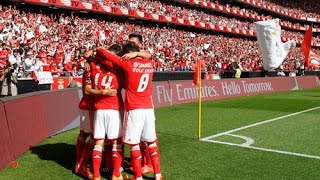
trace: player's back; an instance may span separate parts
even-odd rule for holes
[[[153,65],[151,60],[139,58],[136,58],[126,61],[127,67],[125,71],[127,77],[126,88],[126,93],[125,104],[126,110],[138,109],[145,108],[153,108],[152,97],[152,87],[153,69]]]
[[[118,81],[116,75],[111,72],[98,72],[100,73],[96,73],[94,78],[94,82],[96,89],[103,90],[107,88],[112,87],[112,89],[118,89],[119,87]],[[115,96],[96,96],[95,99],[94,105],[96,110],[99,109],[110,109],[119,110],[120,108],[119,100],[117,95]]]

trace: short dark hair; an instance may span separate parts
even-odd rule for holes
[[[94,66],[99,66],[101,69],[101,67],[105,67],[106,68],[102,62],[98,61],[97,61],[93,63],[96,65]]]
[[[141,44],[143,42],[143,38],[142,35],[133,33],[134,34],[130,34],[129,37],[129,39],[133,38],[137,38]]]
[[[124,54],[132,52],[139,52],[140,50],[139,46],[135,43],[133,42],[129,42],[127,43],[122,46],[122,50]]]
[[[121,51],[122,49],[120,45],[118,44],[115,44],[111,45],[108,49],[108,50],[113,52],[118,55]]]
[[[13,51],[11,52],[15,53],[19,53],[19,49],[17,48],[15,48],[11,50]]]

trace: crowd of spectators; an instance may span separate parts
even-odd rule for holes
[[[128,0],[124,0],[122,1],[104,1],[103,3],[106,5],[118,7],[145,12],[163,15],[172,16],[188,20],[198,21],[215,24],[221,26],[226,26],[228,27],[254,31],[253,20],[241,20],[238,18],[233,18],[210,14],[206,12],[174,5],[164,3],[158,0],[134,0],[136,1]],[[297,40],[303,40],[304,34],[299,32],[288,30],[283,30],[283,34],[289,38]],[[314,41],[320,43],[320,39],[318,35],[314,36]],[[272,16],[265,16],[269,19],[272,19]],[[294,25],[288,21],[283,21],[285,22]],[[234,8],[239,10],[241,8],[237,7],[239,8]],[[228,4],[225,6],[230,7]]]
[[[220,26],[224,26],[233,28],[237,28],[243,30],[249,30],[254,31],[253,20],[245,20],[243,19],[226,17],[207,13],[207,11],[201,11],[187,8],[170,4],[166,4],[159,0],[123,0],[119,1],[87,0],[80,0],[85,2],[98,3],[106,5],[113,7],[117,7],[124,8],[132,10],[138,10],[144,12],[152,13],[161,15],[174,16],[178,18],[189,20],[198,21],[215,24]],[[305,34],[300,32],[289,30],[282,29],[283,35],[288,38],[296,40],[302,40]],[[219,1],[214,1],[215,3],[219,3],[231,8],[256,15],[260,15],[257,12],[252,10],[241,8],[237,6],[231,6],[230,4]],[[315,42],[320,43],[320,36],[317,34],[315,34],[313,40]],[[304,26],[298,23],[293,23],[289,21],[285,20],[280,20],[290,25],[297,25]],[[269,19],[275,18],[270,15],[261,15]]]
[[[156,71],[187,71],[194,70],[195,62],[199,59],[205,60],[204,69],[211,73],[217,73],[226,70],[231,63],[235,62],[240,64],[243,71],[258,71],[262,69],[262,60],[258,49],[258,45],[256,41],[243,38],[237,38],[218,35],[205,34],[173,29],[169,27],[152,27],[126,23],[103,21],[95,19],[82,18],[72,15],[59,14],[31,13],[25,9],[9,6],[0,6],[0,69],[11,68],[18,77],[29,77],[32,71],[51,71],[55,77],[63,74],[67,74],[73,76],[81,76],[83,71],[83,67],[85,60],[84,56],[87,51],[92,50],[99,46],[108,46],[115,43],[121,44],[126,42],[130,33],[137,33],[142,34],[144,38],[143,49],[151,52],[155,63],[154,67]],[[300,48],[294,48],[289,55],[283,65],[284,70],[290,70],[295,67],[296,62],[303,64],[304,59],[302,54]],[[314,52],[320,53],[319,49]]]
[[[221,16],[217,16],[194,10],[182,7],[169,4],[162,2],[169,2],[171,1],[151,0],[121,0],[117,1],[97,0],[81,0],[79,1],[86,2],[102,4],[114,7],[119,7],[134,10],[164,15],[175,16],[179,18],[191,20],[198,20],[204,22],[209,22],[215,24],[222,25],[226,25],[235,28],[250,30],[253,30],[252,22],[248,21],[240,21],[235,18],[226,18]],[[283,10],[284,9],[289,12],[310,17],[320,17],[317,13],[318,9],[315,9],[315,3],[313,2],[301,0],[297,1],[293,1],[285,0],[287,1],[269,0],[257,0],[260,2],[265,3],[273,7],[281,8],[279,9]],[[217,4],[225,6],[232,9],[237,10],[255,15],[258,15],[269,19],[276,18],[271,15],[265,15],[252,10],[237,6],[234,4],[231,5],[229,1],[207,0],[199,0],[205,2],[213,2]],[[284,20],[280,20],[290,25],[294,25],[305,26],[299,23],[294,23],[290,21]],[[310,12],[316,12],[314,13],[308,13],[305,11],[306,9]],[[172,0],[173,2],[180,0]],[[317,25],[314,26],[318,27]]]
[[[244,12],[246,12],[255,15],[264,17],[268,19],[271,19],[278,18],[271,15],[263,14],[261,12],[246,8],[237,6],[236,4],[227,4],[230,2],[225,3],[221,2],[219,2],[220,4],[230,8]],[[294,26],[307,27],[308,25],[309,24],[304,24],[300,22],[292,22],[288,20],[282,19],[280,17],[281,22],[288,24],[290,26]],[[320,24],[315,23],[314,25],[313,23],[313,27],[318,28],[320,28]],[[315,16],[313,13],[313,16],[309,16],[307,17],[311,17]],[[281,9],[284,7],[280,7]],[[318,16],[317,14],[315,15]],[[205,1],[207,0],[203,0]],[[281,0],[280,2],[282,2]],[[304,0],[303,2],[305,2]],[[284,28],[286,28],[285,26]]]
[[[310,0],[293,0],[295,1],[289,0],[257,0],[260,2],[267,4],[272,7],[278,8],[282,10],[286,11],[290,13],[298,15],[302,17],[316,18],[320,18],[320,7],[319,3],[316,2],[318,1]]]
[[[272,7],[288,12],[292,14],[298,15],[302,17],[316,18],[320,18],[320,9],[319,11],[320,5],[316,2],[318,1],[310,0],[293,0],[295,1],[289,0],[254,0],[257,2],[268,5],[268,6]],[[197,0],[200,1],[207,2],[209,1],[217,3],[225,3],[225,1],[229,4],[228,0]]]
[[[233,28],[237,28],[247,30],[253,30],[254,28],[252,22],[229,17],[229,18],[221,16],[206,13],[206,12],[174,5],[164,3],[160,1],[154,0],[134,0],[136,1],[128,0],[122,1],[104,1],[104,5],[119,7],[128,9],[133,10],[138,10],[144,12],[152,13],[154,14],[170,16],[188,20],[198,21],[208,23],[224,26],[228,26]]]
[[[234,10],[238,10],[239,11],[248,13],[254,15],[263,17],[267,19],[271,19],[278,18],[280,17],[275,17],[270,14],[264,14],[258,11],[254,11],[254,10],[243,7],[236,6],[238,5],[236,4],[229,4],[229,2],[225,3],[223,2],[219,2],[219,4],[225,6]],[[289,25],[290,26],[296,26],[307,27],[308,25],[309,24],[305,24],[297,22],[291,22],[291,21],[280,18],[280,21]],[[320,27],[316,24],[312,25],[315,27]],[[285,26],[284,28],[286,28]]]

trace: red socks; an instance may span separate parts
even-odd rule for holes
[[[77,166],[80,165],[81,155],[82,157],[83,152],[86,142],[84,137],[78,136],[76,144],[76,164]]]
[[[130,145],[130,150],[132,166],[133,167],[134,175],[135,178],[139,178],[142,177],[141,166],[141,157],[142,159],[141,155],[140,146],[138,145],[132,145],[131,147]]]
[[[92,154],[93,146],[94,148],[95,143],[91,138],[85,145],[82,155],[80,162],[81,164],[79,165],[83,166],[86,166]]]
[[[154,173],[156,174],[160,174],[160,156],[158,147],[156,143],[156,142],[149,144],[149,151],[152,163],[154,169]]]
[[[118,176],[116,177],[120,176],[120,169],[122,162],[123,157],[122,156],[122,145],[117,144],[113,144],[112,147],[112,154],[113,168],[114,166],[113,171],[113,175]]]
[[[93,176],[94,178],[98,178],[101,177],[100,172],[100,168],[102,157],[102,147],[97,145],[95,145],[93,150],[92,155],[93,171]]]
[[[146,146],[147,146],[144,142],[140,142],[139,146],[140,148],[141,153],[141,157],[142,161],[141,159],[142,164],[142,168],[145,164],[146,162]]]
[[[152,167],[152,161],[151,160],[149,147],[147,144],[145,147],[145,160],[144,165],[146,165],[150,167]]]

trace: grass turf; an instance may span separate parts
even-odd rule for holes
[[[276,153],[199,141],[197,139],[197,104],[186,104],[182,105],[156,109],[157,126],[161,155],[161,165],[164,177],[168,180],[200,180],[223,179],[318,179],[319,175],[320,160],[281,154]],[[207,102],[203,102],[202,136],[204,137],[292,113],[315,107],[320,106],[320,89],[309,89],[311,90],[285,92]],[[82,179],[72,173],[75,160],[75,145],[78,128],[65,133],[49,138],[17,159],[19,166],[15,168],[9,167],[0,172],[0,179]],[[255,139],[253,146],[303,153],[314,155],[320,155],[320,145],[317,141],[320,137],[319,128],[320,130],[319,120],[320,109],[270,123],[236,132],[234,134],[244,135]],[[222,137],[218,140],[236,143],[243,143],[242,140]]]

